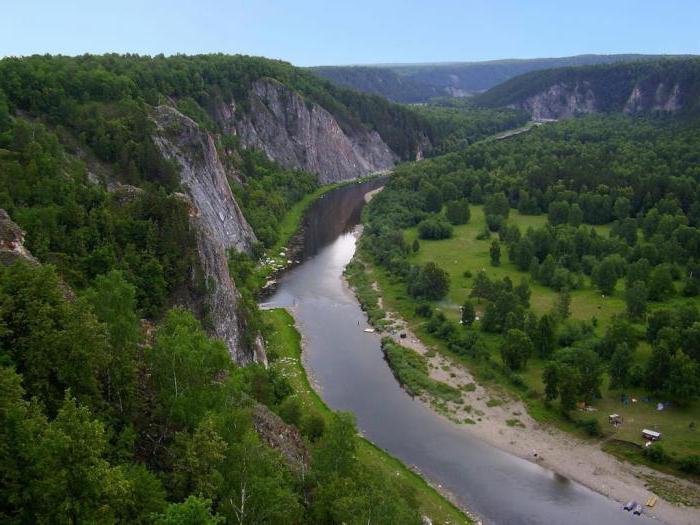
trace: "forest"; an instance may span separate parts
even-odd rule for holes
[[[700,266],[700,173],[698,169],[698,127],[695,119],[643,118],[607,115],[581,118],[546,125],[509,140],[479,142],[462,151],[400,167],[383,192],[375,197],[365,211],[361,256],[384,271],[396,300],[415,309],[409,315],[450,354],[466,359],[472,370],[484,370],[484,379],[498,378],[525,399],[593,435],[605,434],[603,416],[589,417],[577,410],[582,406],[622,406],[625,399],[652,398],[678,408],[657,416],[671,431],[666,442],[646,449],[644,459],[694,476],[700,472],[700,458],[693,438],[700,390]]]
[[[697,113],[699,108],[697,102],[700,91],[700,61],[695,57],[671,57],[651,59],[642,59],[619,63],[599,64],[576,67],[559,67],[542,71],[533,71],[513,78],[497,85],[474,98],[477,104],[487,107],[504,107],[520,103],[528,98],[556,85],[581,86],[581,90],[591,92],[595,98],[596,111],[610,113],[623,111],[634,88],[639,86],[643,93],[648,85],[652,94],[659,85],[668,89],[672,86],[679,88],[680,106],[684,112]],[[653,95],[647,95],[648,99],[654,99]]]
[[[425,493],[445,504],[427,485],[397,478],[395,465],[379,468],[368,455],[350,415],[302,409],[295,389],[274,362],[280,353],[269,352],[270,367],[234,365],[223,343],[207,336],[208,319],[202,298],[211,284],[202,279],[186,200],[181,197],[177,166],[162,157],[152,139],[153,125],[148,112],[156,104],[168,101],[211,132],[229,170],[238,174],[231,187],[260,242],[252,251],[256,257],[279,240],[281,223],[294,205],[319,187],[315,175],[282,168],[256,151],[242,148],[235,138],[221,133],[209,109],[214,99],[244,98],[252,80],[266,75],[278,78],[333,112],[345,126],[376,126],[398,152],[407,153],[430,128],[419,114],[387,102],[335,87],[285,63],[253,58],[217,55],[194,57],[85,56],[75,58],[42,56],[0,60],[0,205],[26,234],[24,246],[33,256],[0,267],[0,520],[4,523],[358,523],[421,523]],[[231,271],[266,340],[275,338],[278,330],[258,315],[246,278],[254,260],[243,257]],[[295,461],[270,445],[270,436],[259,430],[261,419],[293,439]],[[452,507],[445,515],[464,517]]]

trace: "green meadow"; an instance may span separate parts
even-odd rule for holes
[[[440,305],[447,316],[455,320],[459,319],[459,308],[469,296],[473,279],[463,276],[468,269],[473,275],[483,269],[491,279],[509,277],[515,285],[524,277],[529,279],[529,273],[518,271],[513,263],[509,262],[505,246],[501,243],[501,266],[491,267],[489,249],[493,238],[497,238],[497,233],[490,239],[478,240],[477,236],[486,228],[485,218],[482,206],[471,206],[471,218],[468,224],[454,227],[453,238],[438,241],[420,240],[420,251],[409,259],[412,264],[423,264],[432,260],[449,273],[451,281],[450,291]],[[618,282],[617,293],[611,297],[602,298],[600,292],[590,285],[584,289],[571,291],[571,315],[573,319],[588,320],[595,316],[602,327],[613,316],[624,312],[625,306],[622,296],[623,282]],[[552,309],[557,293],[550,288],[531,282],[531,306],[534,312],[541,315]],[[533,216],[520,214],[512,209],[507,223],[517,225],[523,233],[530,227],[536,228],[546,225],[547,219],[546,215]],[[419,237],[415,227],[405,231],[405,237],[409,244]],[[595,228],[600,234],[608,236],[609,226],[596,226]]]
[[[591,411],[575,411],[570,419],[563,418],[559,411],[543,402],[544,387],[542,379],[544,360],[533,358],[519,375],[525,386],[518,388],[493,366],[451,353],[445,342],[424,331],[425,320],[415,314],[416,301],[407,295],[405,285],[390,276],[380,268],[368,265],[369,277],[379,282],[386,308],[400,313],[424,342],[468,366],[480,381],[490,386],[495,395],[506,390],[524,398],[533,417],[541,422],[550,422],[563,429],[582,433],[576,425],[577,420],[596,418],[603,432],[606,450],[628,460],[641,462],[642,428],[654,429],[662,432],[664,450],[676,459],[700,452],[700,403],[695,402],[686,407],[673,406],[662,411],[657,410],[657,399],[647,402],[641,401],[649,395],[639,389],[626,389],[627,397],[638,399],[637,403],[622,404],[620,390],[610,391],[605,377],[602,392],[603,397],[595,402]],[[489,277],[501,279],[507,276],[517,285],[523,277],[530,280],[529,273],[520,271],[509,261],[505,244],[501,243],[500,267],[491,266],[489,251],[492,238],[478,241],[477,237],[485,228],[485,219],[482,206],[472,206],[469,224],[454,227],[453,238],[438,241],[419,240],[420,250],[409,257],[409,262],[417,265],[432,261],[448,272],[450,277],[450,289],[446,297],[434,305],[456,322],[460,316],[459,306],[469,297],[474,275],[484,269]],[[603,297],[587,278],[584,288],[571,291],[571,318],[579,320],[597,319],[597,331],[601,336],[613,316],[625,313],[624,282],[618,281],[614,295]],[[555,290],[531,282],[531,307],[539,316],[551,310],[557,297]],[[507,223],[518,225],[523,234],[528,227],[541,227],[547,222],[547,216],[525,216],[512,209]],[[499,335],[481,333],[493,361],[500,363],[499,347],[501,339]],[[639,345],[634,361],[644,365],[649,357],[651,349],[645,341]],[[608,414],[622,414],[625,423],[616,429],[608,423]],[[677,296],[664,303],[649,303],[650,309],[677,304],[687,300]],[[409,246],[418,236],[415,227],[404,231]],[[609,235],[610,226],[596,226],[596,231],[605,236]],[[476,303],[477,315],[484,305]],[[473,277],[464,276],[468,270]]]

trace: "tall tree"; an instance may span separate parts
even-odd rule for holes
[[[532,343],[525,333],[521,330],[517,329],[511,329],[506,332],[500,351],[504,365],[511,370],[520,370],[525,368],[527,362],[532,353]]]
[[[610,388],[619,389],[623,389],[629,386],[630,378],[630,372],[634,362],[633,357],[634,357],[632,349],[627,344],[623,343],[617,346],[611,357],[609,366],[610,382]]]
[[[492,266],[500,266],[500,259],[501,253],[500,244],[498,240],[494,239],[491,244],[489,254],[490,252],[490,261]]]
[[[555,330],[555,324],[552,316],[548,314],[544,314],[540,318],[537,324],[533,341],[534,347],[538,355],[543,358],[549,358],[552,354],[555,348],[556,343]]]
[[[666,383],[666,390],[669,396],[679,404],[686,405],[700,393],[700,383],[699,364],[688,357],[683,351],[679,350],[670,358],[669,369],[669,374]]]
[[[636,281],[631,286],[626,289],[625,296],[625,301],[628,315],[633,319],[639,319],[645,315],[647,307],[647,301],[648,293],[646,285],[641,281]]]
[[[461,308],[461,320],[463,325],[469,327],[472,325],[475,320],[476,315],[474,306],[471,300],[466,300],[463,304]]]

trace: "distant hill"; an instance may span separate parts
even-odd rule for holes
[[[423,102],[436,97],[445,95],[445,91],[437,87],[417,82],[406,76],[402,76],[388,68],[369,66],[328,66],[313,68],[313,72],[337,85],[348,87],[367,93],[375,94],[396,102],[407,103]]]
[[[546,119],[558,119],[585,113],[604,112],[644,113],[659,112],[675,113],[697,111],[700,107],[700,58],[666,58],[649,61],[641,61],[578,67],[557,68],[527,73],[509,80],[474,98],[474,103],[485,107],[508,107],[527,111],[533,118]]]
[[[379,95],[391,100],[405,103],[424,102],[436,96],[465,96],[479,93],[519,75],[533,71],[570,66],[576,66],[659,59],[660,55],[619,54],[615,55],[581,55],[570,57],[530,59],[514,59],[478,62],[419,64],[396,64],[353,66],[327,66],[311,68],[313,72],[339,85],[348,86],[360,91]]]

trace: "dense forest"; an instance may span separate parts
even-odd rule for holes
[[[395,102],[404,103],[415,103],[427,101],[445,94],[441,89],[414,81],[410,78],[401,76],[393,70],[383,67],[359,66],[323,66],[310,69],[316,74],[332,82],[337,85],[344,86],[363,92],[378,95]]]
[[[414,111],[425,117],[436,127],[440,129],[440,140],[429,153],[432,156],[462,149],[480,139],[495,135],[499,132],[517,128],[527,123],[529,118],[526,112],[505,108],[490,109],[476,106],[469,99],[444,97],[434,99],[428,104],[414,106]]]
[[[637,61],[576,67],[564,67],[531,72],[508,80],[475,97],[476,103],[488,107],[518,106],[530,97],[538,94],[557,84],[573,88],[579,85],[582,97],[588,90],[595,99],[595,110],[609,113],[622,111],[626,106],[635,87],[639,88],[645,110],[659,103],[656,98],[664,94],[669,95],[676,85],[679,91],[677,101],[679,108],[687,112],[697,112],[700,92],[700,58],[665,58],[663,59]]]
[[[421,516],[413,489],[359,461],[355,426],[350,416],[302,412],[288,381],[271,367],[234,365],[223,343],[207,336],[207,312],[197,308],[211,284],[201,278],[187,201],[180,193],[178,166],[162,157],[154,142],[150,108],[159,103],[173,104],[211,132],[230,173],[232,188],[260,242],[256,255],[279,240],[279,223],[293,205],[318,186],[315,175],[281,168],[260,153],[240,147],[235,137],[221,134],[209,108],[217,100],[242,100],[253,79],[271,75],[336,114],[343,126],[366,126],[378,129],[398,152],[407,152],[425,131],[422,117],[406,109],[333,86],[284,63],[245,57],[149,57],[109,56],[7,58],[0,61],[0,207],[26,232],[25,247],[34,255],[0,267],[0,520],[4,523],[367,523],[421,523]],[[256,430],[260,416],[294,440],[297,462],[269,445],[269,438]],[[243,257],[232,270],[246,301],[252,298],[247,281],[254,263]]]
[[[460,63],[410,64],[378,65],[374,66],[327,66],[310,68],[312,72],[337,84],[350,87],[359,91],[379,95],[394,102],[413,103],[427,102],[436,97],[455,96],[468,96],[487,90],[512,78],[533,71],[538,71],[547,69],[652,59],[661,57],[653,55],[620,54],[616,55],[584,55],[556,58],[498,60],[490,61]]]
[[[698,170],[700,135],[697,121],[598,116],[546,125],[510,140],[480,142],[460,152],[400,167],[383,192],[376,196],[366,210],[362,253],[405,287],[406,293],[416,303],[416,315],[426,317],[426,330],[445,342],[450,351],[477,361],[486,360],[515,386],[528,390],[522,378],[534,358],[545,364],[542,377],[545,388],[543,401],[568,416],[579,402],[590,403],[600,398],[604,384],[619,397],[631,389],[687,407],[700,395],[700,314],[697,299],[700,293],[700,174]],[[460,306],[460,327],[432,305],[445,297],[452,282],[445,270],[431,261],[419,267],[408,262],[425,240],[450,239],[455,228],[470,221],[470,206],[477,205],[485,215],[485,228],[476,238],[490,241],[490,264],[497,268],[506,258],[519,270],[520,280],[490,278],[481,268],[464,268],[470,297]],[[602,298],[616,294],[624,299],[625,311],[601,325],[596,318],[570,320],[571,293],[583,286],[594,286]],[[558,296],[551,311],[536,315],[530,306],[533,283],[553,290]],[[521,216],[547,214],[544,226],[523,228],[509,218],[513,209]],[[700,459],[697,454],[672,460],[684,471],[698,473]],[[671,461],[656,444],[650,453],[653,461]],[[417,241],[408,244],[403,229],[417,227]],[[637,350],[641,344],[651,347],[643,360]],[[600,234],[594,225],[607,225],[609,235]],[[497,347],[498,363],[488,348]],[[601,432],[594,420],[589,431]]]

